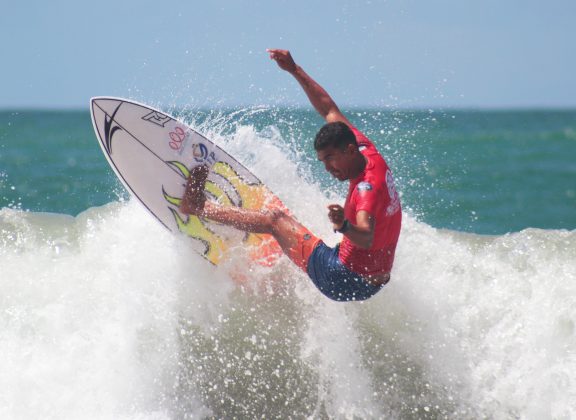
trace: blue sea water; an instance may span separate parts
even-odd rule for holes
[[[529,227],[547,229],[576,229],[576,118],[576,111],[397,111],[368,109],[348,111],[351,120],[374,140],[393,168],[406,206],[421,220],[435,227],[484,234],[499,234],[518,231]],[[75,215],[91,207],[105,204],[120,197],[127,198],[96,145],[88,111],[1,111],[0,116],[0,165],[2,206],[18,206],[22,209]],[[222,134],[230,133],[242,124],[263,132],[278,130],[288,154],[299,164],[307,165],[312,173],[311,182],[318,182],[332,190],[342,192],[343,186],[332,180],[315,161],[311,141],[321,121],[313,111],[296,109],[249,109],[223,111],[217,114],[204,111],[174,111],[195,124],[217,124]],[[257,174],[265,181],[269,174]]]
[[[123,190],[98,147],[88,111],[0,111],[0,359],[5,362],[0,380],[0,419],[61,418],[179,419],[184,418],[337,418],[462,419],[491,418],[560,419],[576,417],[576,306],[576,110],[410,111],[383,109],[347,109],[349,118],[375,142],[393,169],[404,207],[404,223],[390,285],[365,303],[340,304],[326,300],[286,258],[270,268],[247,269],[243,249],[237,249],[229,263],[215,268],[190,251],[184,238],[169,233]],[[228,110],[167,109],[230,151],[274,190],[302,221],[331,244],[339,240],[326,221],[325,204],[343,201],[345,186],[327,176],[315,156],[310,142],[322,121],[309,109],[255,108]]]

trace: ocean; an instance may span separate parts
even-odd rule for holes
[[[110,169],[96,141],[88,110],[0,110],[0,393],[0,419],[374,418],[397,419],[575,419],[576,413],[576,110],[405,110],[383,109],[344,109],[352,122],[375,142],[393,170],[403,205],[404,221],[391,282],[375,297],[363,303],[329,302],[285,257],[272,267],[247,268],[244,251],[237,248],[229,262],[216,268],[191,251],[187,239],[164,230],[124,189]],[[201,109],[172,109],[152,104],[174,114],[228,150],[265,182],[306,225],[333,246],[338,240],[326,218],[326,204],[344,201],[345,185],[330,178],[316,159],[311,142],[322,121],[311,109],[257,107],[209,111]]]

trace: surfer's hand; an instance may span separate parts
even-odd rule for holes
[[[328,217],[332,223],[334,230],[340,230],[342,227],[345,221],[344,208],[337,204],[332,204],[328,206],[329,214],[328,212]]]
[[[289,51],[288,50],[274,49],[267,49],[271,59],[275,60],[280,68],[286,71],[290,72],[294,72],[297,67]]]

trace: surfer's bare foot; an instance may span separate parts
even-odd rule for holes
[[[180,208],[183,213],[197,215],[202,213],[206,199],[204,192],[205,184],[209,172],[208,165],[200,165],[191,169]]]

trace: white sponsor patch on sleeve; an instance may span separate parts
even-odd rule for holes
[[[359,192],[367,191],[371,191],[373,189],[372,185],[368,182],[360,182],[356,187]]]

